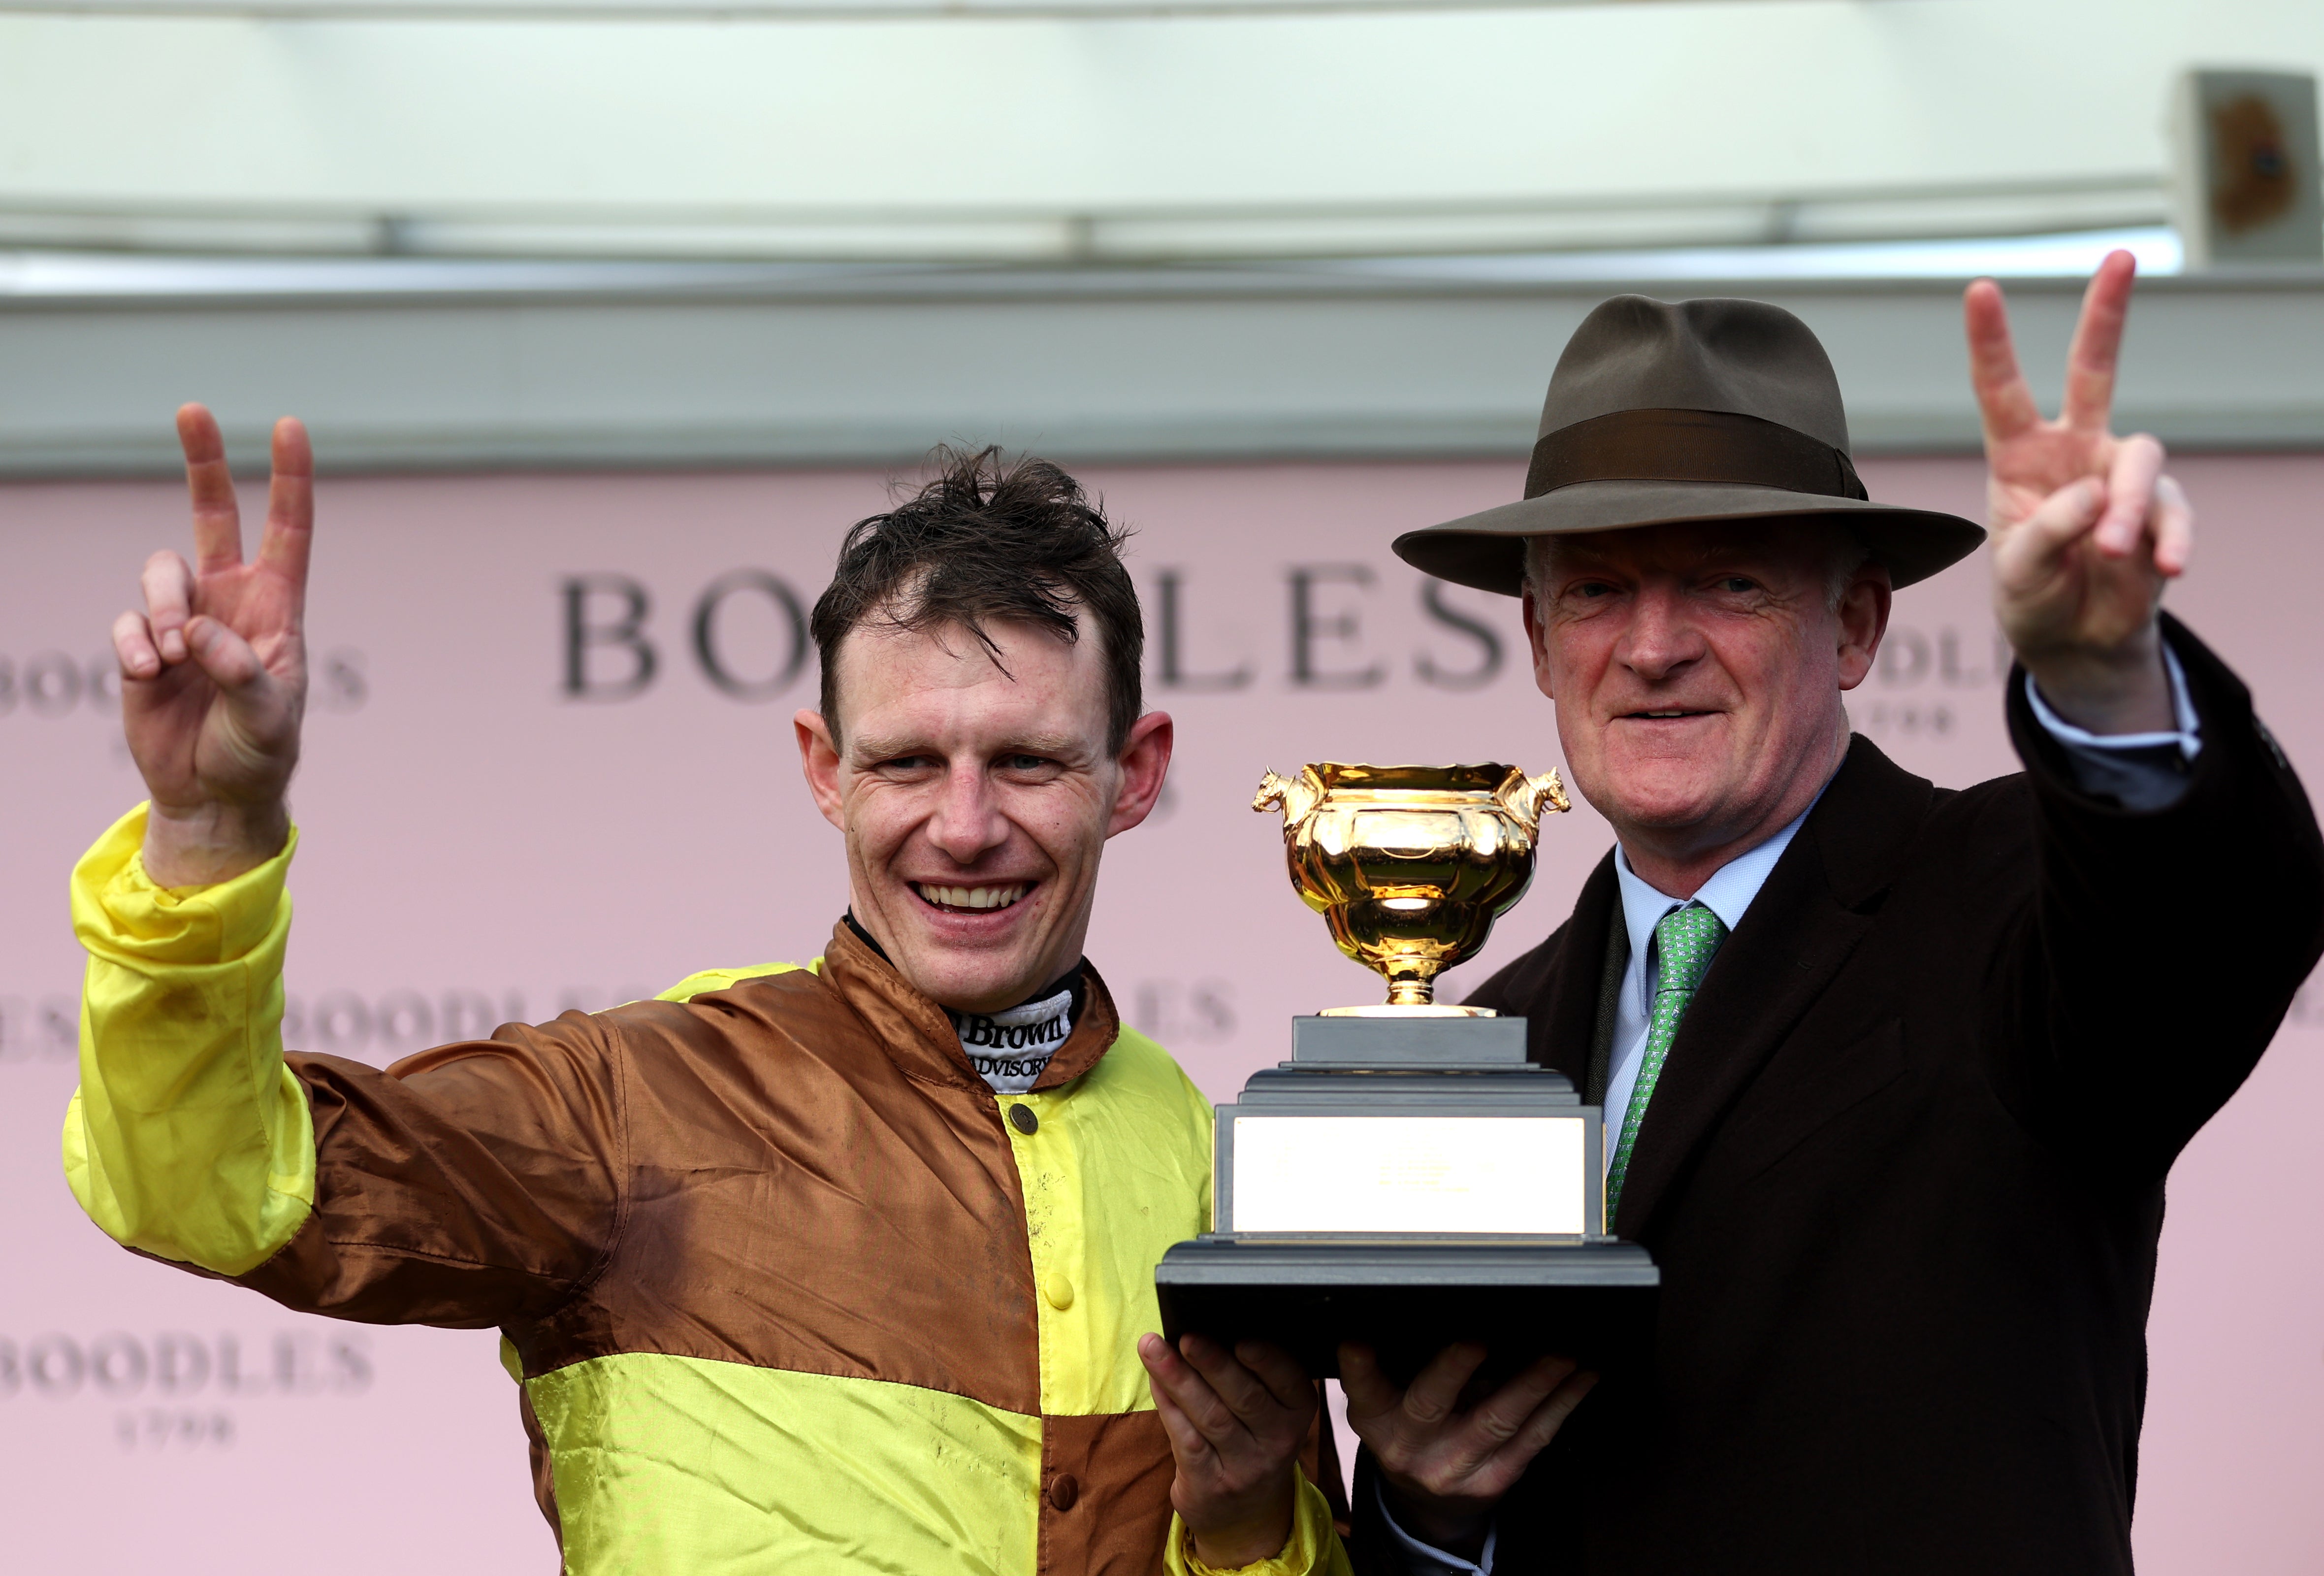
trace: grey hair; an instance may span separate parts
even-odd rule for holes
[[[1829,527],[1831,540],[1825,574],[1825,591],[1828,608],[1836,614],[1849,589],[1861,571],[1874,561],[1875,555],[1856,532],[1845,525],[1835,523]]]
[[[1874,561],[1875,555],[1855,531],[1840,523],[1829,523],[1828,557],[1824,572],[1824,589],[1828,609],[1836,613],[1848,590],[1860,572]],[[1526,538],[1524,549],[1524,583],[1539,602],[1545,599],[1547,584],[1554,570],[1554,550],[1561,538],[1554,533]]]

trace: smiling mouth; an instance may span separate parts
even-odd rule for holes
[[[1654,720],[1680,719],[1687,718],[1712,715],[1711,711],[1677,709],[1647,709],[1621,714],[1625,719],[1644,719]]]
[[[982,885],[940,885],[932,883],[914,882],[908,884],[922,900],[941,912],[964,913],[994,912],[1014,906],[1032,890],[1036,883],[1019,883]]]

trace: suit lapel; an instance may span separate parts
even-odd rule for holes
[[[1618,905],[1607,926],[1587,1083],[1584,1087],[1585,1102],[1603,1107],[1612,1071],[1615,1031],[1618,1019],[1620,988],[1627,974],[1630,950],[1626,915]]]
[[[1931,784],[1896,767],[1870,743],[1858,737],[1833,782],[1720,952],[1683,1019],[1655,1085],[1626,1174],[1615,1230],[1635,1240],[1648,1228],[1657,1205],[1686,1170],[1695,1153],[1790,1031],[1810,1009],[1873,923],[1868,903],[1890,884],[1931,802]]]
[[[1618,888],[1610,849],[1586,880],[1564,931],[1536,1021],[1529,1023],[1529,1057],[1537,1063],[1566,1075],[1577,1090],[1587,1089],[1594,1045],[1599,1034],[1598,1015],[1601,967],[1609,930],[1616,924],[1619,913]]]

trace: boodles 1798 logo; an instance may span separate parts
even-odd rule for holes
[[[361,1395],[371,1388],[376,1373],[364,1332],[337,1328],[291,1328],[263,1334],[106,1331],[91,1335],[54,1331],[23,1337],[0,1335],[0,1403],[97,1404],[110,1410],[113,1439],[123,1451],[228,1448],[237,1438],[238,1403],[266,1399],[300,1400]]]

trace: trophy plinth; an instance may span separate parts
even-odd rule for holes
[[[1609,1238],[1603,1214],[1603,1120],[1563,1075],[1527,1061],[1526,1020],[1433,1003],[1434,977],[1473,952],[1529,881],[1538,815],[1566,804],[1554,772],[1535,779],[1507,766],[1380,767],[1323,765],[1287,781],[1268,773],[1255,808],[1283,807],[1286,860],[1300,896],[1324,917],[1336,945],[1388,979],[1389,1002],[1293,1019],[1292,1060],[1254,1074],[1236,1102],[1218,1108],[1213,1232],[1169,1249],[1156,1272],[1166,1333],[1274,1340],[1320,1377],[1335,1374],[1341,1340],[1370,1343],[1392,1371],[1408,1375],[1453,1340],[1485,1340],[1498,1367],[1553,1350],[1606,1370],[1635,1366],[1651,1330],[1658,1274],[1644,1248]]]

